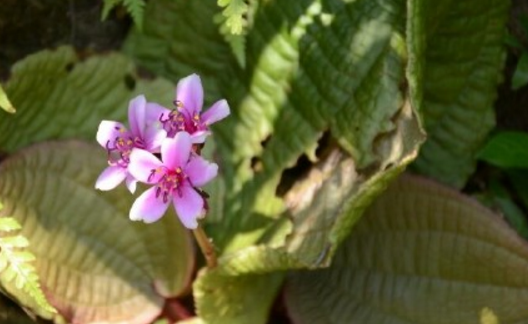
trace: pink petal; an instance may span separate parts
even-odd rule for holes
[[[130,155],[130,161],[128,165],[128,171],[133,177],[139,181],[146,183],[157,183],[163,174],[163,165],[161,161],[151,153],[147,151],[140,149],[133,149]],[[160,172],[151,172],[154,170],[160,170]]]
[[[191,142],[194,144],[200,144],[205,142],[207,136],[208,136],[212,133],[209,131],[197,131],[191,134]]]
[[[208,126],[226,117],[230,114],[230,109],[228,104],[226,100],[222,99],[213,104],[208,110],[201,115],[202,121],[202,122]]]
[[[175,209],[179,218],[185,227],[192,229],[196,229],[198,225],[197,219],[201,216],[204,206],[204,202],[202,196],[195,191],[190,185],[185,185],[181,187],[180,186],[180,190],[175,192],[173,196],[173,200],[175,205]]]
[[[146,106],[146,125],[147,127],[155,123],[161,123],[160,119],[163,114],[164,119],[167,118],[168,114],[172,111],[156,103],[147,102]]]
[[[144,135],[143,132],[145,127],[146,119],[146,100],[143,95],[139,95],[130,101],[129,105],[128,114],[129,123],[131,131],[134,136],[138,136],[142,139]]]
[[[125,180],[125,182],[126,186],[131,193],[134,194],[137,187],[137,182],[138,182],[134,177],[129,174],[128,174]]]
[[[160,219],[166,211],[170,202],[170,198],[167,202],[163,202],[162,197],[156,197],[156,193],[157,187],[152,187],[140,195],[135,201],[132,206],[129,214],[129,218],[135,221],[142,220],[146,223],[151,223],[156,221]]]
[[[179,167],[183,167],[187,164],[192,146],[190,135],[186,132],[178,132],[174,138],[169,138],[165,140],[162,144],[161,149],[161,156],[164,163],[167,168],[174,170]]]
[[[180,80],[177,85],[176,94],[176,100],[180,101],[183,105],[183,111],[187,112],[190,116],[201,111],[203,104],[203,90],[200,77],[196,74],[192,74]]]
[[[163,141],[167,136],[167,132],[164,129],[160,128],[162,126],[154,125],[146,127],[144,137],[145,145],[145,149],[153,153],[159,153],[161,145]]]
[[[95,188],[103,191],[107,191],[113,189],[119,185],[126,178],[127,174],[127,170],[119,166],[109,166],[102,172],[96,181]]]
[[[218,165],[215,163],[211,163],[199,156],[191,158],[190,162],[186,165],[185,173],[189,178],[193,186],[198,187],[202,186],[217,176],[218,170]]]
[[[120,136],[124,136],[127,132],[126,128],[119,122],[103,120],[99,125],[98,130],[96,136],[97,141],[101,146],[106,148],[108,142],[113,143],[116,138]]]

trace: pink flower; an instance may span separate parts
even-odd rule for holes
[[[149,152],[141,149],[134,149],[131,154],[128,169],[131,174],[141,182],[154,185],[152,188],[148,189],[137,198],[130,211],[129,217],[133,220],[142,220],[147,223],[155,222],[163,216],[169,205],[173,203],[178,216],[185,227],[192,229],[197,228],[198,224],[197,219],[203,214],[205,203],[204,199],[196,188],[204,185],[218,175],[218,167],[215,163],[211,163],[199,156],[192,153],[192,138],[187,132],[178,132],[174,138],[166,138],[161,145],[161,162],[156,156]]]
[[[167,136],[166,132],[159,123],[160,113],[154,109],[149,109],[149,105],[142,94],[130,101],[129,105],[128,116],[131,130],[127,130],[124,125],[118,122],[105,120],[100,123],[96,137],[99,144],[107,150],[108,154],[108,162],[109,166],[101,173],[96,182],[95,188],[101,190],[105,191],[113,189],[125,179],[127,187],[131,193],[135,192],[137,181],[128,171],[128,166],[130,162],[130,154],[134,148],[144,149],[151,152],[159,151],[162,142]]]
[[[177,85],[175,105],[177,109],[173,110],[164,109],[163,114],[160,120],[168,134],[168,137],[174,137],[177,132],[184,131],[190,134],[193,143],[203,143],[208,135],[210,135],[209,126],[214,123],[226,117],[230,114],[230,109],[227,101],[223,99],[216,102],[205,112],[201,114],[203,103],[203,90],[200,77],[196,74],[192,74],[179,81]]]

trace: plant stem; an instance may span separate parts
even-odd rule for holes
[[[205,258],[207,265],[209,269],[215,268],[217,265],[217,259],[214,247],[201,226],[196,227],[198,228],[193,230],[193,233],[198,244]]]

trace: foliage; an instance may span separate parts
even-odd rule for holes
[[[515,37],[512,35],[508,35],[505,39],[506,43],[511,47],[519,51],[520,51],[520,56],[514,71],[511,82],[511,87],[513,90],[517,90],[525,86],[528,82],[528,49],[519,38]],[[528,16],[524,14],[519,17],[518,21],[525,38],[528,37]]]
[[[157,1],[147,7],[146,14],[150,21],[167,21],[178,34],[163,33],[167,25],[147,24],[143,34],[133,33],[125,45],[125,50],[153,71],[175,80],[189,71],[195,71],[216,81],[207,85],[213,94],[216,90],[229,99],[235,112],[228,122],[216,127],[218,153],[222,158],[226,187],[224,208],[219,213],[224,218],[208,226],[223,254],[218,269],[202,272],[193,286],[198,313],[204,320],[219,323],[263,323],[282,277],[273,271],[295,268],[315,268],[328,265],[336,248],[369,203],[415,154],[414,150],[421,141],[419,125],[415,113],[404,103],[413,102],[412,108],[422,109],[421,96],[431,97],[433,93],[421,89],[423,65],[432,65],[437,61],[422,56],[424,32],[419,20],[424,11],[419,7],[413,8],[412,23],[407,21],[403,4],[390,1],[371,6],[361,1],[346,4],[340,1],[303,1],[285,5],[272,1],[259,8],[247,36],[245,69],[240,69],[229,49],[213,26],[203,26],[198,34],[190,23],[208,12],[212,20],[215,14],[214,7],[201,3],[180,4],[177,8],[168,1]],[[504,52],[497,43],[502,26],[489,25],[486,34],[477,28],[465,29],[464,25],[456,25],[463,31],[482,38],[489,34],[491,66],[487,56],[475,63],[475,69],[488,68],[490,73],[485,83],[486,89],[495,87]],[[315,162],[305,180],[278,196],[289,169],[302,157]],[[326,136],[325,144],[339,144],[354,160],[336,158],[328,150],[324,156],[315,154],[320,136]],[[506,4],[490,9],[482,14],[504,20]],[[494,96],[479,88],[477,93],[486,97],[484,109],[489,110]],[[444,3],[442,13],[461,10],[453,4]],[[211,54],[189,61],[184,57],[205,52]],[[446,52],[437,63],[448,62],[452,52]],[[409,27],[407,43],[401,31]],[[442,31],[440,27],[430,33],[432,38]],[[463,91],[465,84],[461,81],[455,91]],[[408,56],[417,58],[406,66]],[[395,143],[403,143],[399,152]],[[433,121],[424,113],[423,119]],[[295,220],[290,225],[286,217]],[[474,156],[467,164],[474,164]],[[487,24],[479,19],[478,24]]]
[[[502,168],[523,168],[528,169],[528,133],[520,132],[500,132],[493,135],[488,141],[479,154],[480,159],[492,165]]]
[[[246,4],[246,0],[218,0],[218,5],[224,8],[222,15],[226,18],[225,25],[229,28],[231,33],[237,35],[242,34],[247,20],[243,17],[248,13],[248,5]]]
[[[497,95],[496,87],[501,81],[502,77],[501,73],[505,56],[503,41],[509,2],[491,0],[481,1],[475,0],[462,2],[425,0],[418,2],[423,2],[425,19],[424,26],[419,32],[424,39],[426,49],[423,56],[425,68],[422,115],[428,139],[420,151],[420,155],[413,166],[415,170],[457,188],[462,188],[475,169],[476,163],[476,156],[495,124],[493,105]]]
[[[479,159],[499,169],[496,174],[492,174],[487,191],[476,196],[483,202],[490,207],[495,208],[501,211],[512,226],[519,234],[528,239],[528,225],[527,216],[524,211],[528,206],[528,134],[523,132],[504,131],[493,134],[478,155]],[[515,188],[514,192],[501,183],[506,182],[507,186]],[[520,199],[514,199],[517,195]]]
[[[483,323],[493,316],[500,324],[510,324],[524,322],[528,319],[528,311],[524,306],[528,300],[528,248],[524,240],[519,237],[495,215],[475,202],[454,191],[427,180],[407,176],[399,179],[370,207],[336,255],[333,266],[326,270],[293,272],[288,277],[285,296],[288,311],[296,324],[312,323],[402,323],[427,324],[470,323]]]
[[[0,119],[0,141],[5,151],[18,153],[8,157],[0,166],[0,195],[5,205],[5,212],[17,220],[22,226],[21,234],[31,242],[28,250],[36,256],[35,267],[47,296],[60,313],[53,320],[83,323],[106,321],[115,322],[143,322],[156,317],[161,311],[164,299],[182,294],[189,285],[190,273],[194,263],[193,249],[189,235],[178,222],[174,214],[148,228],[128,221],[128,211],[134,198],[125,190],[102,194],[94,189],[95,180],[107,161],[103,150],[95,144],[95,131],[102,118],[121,120],[125,119],[127,102],[138,92],[170,102],[173,85],[161,79],[143,80],[136,75],[134,65],[122,55],[114,54],[81,61],[70,47],[63,47],[53,51],[42,51],[13,66],[12,77],[5,87],[20,110],[13,117]],[[45,318],[53,317],[38,305],[23,300],[18,290],[0,277],[8,293],[22,300],[23,304]],[[65,141],[48,142],[72,137],[93,142]],[[21,150],[30,143],[43,143]],[[50,116],[55,116],[54,122],[49,122]]]
[[[21,230],[20,224],[13,217],[0,217],[0,273],[1,281],[9,283],[14,280],[16,288],[23,291],[28,297],[33,299],[44,311],[56,313],[56,310],[50,305],[41,289],[39,281],[39,277],[35,270],[34,266],[30,262],[35,261],[35,256],[26,250],[29,245],[28,239],[21,235],[12,233]],[[0,211],[4,207],[0,204]]]
[[[119,5],[123,5],[132,18],[138,29],[142,31],[143,23],[143,15],[145,4],[146,6],[145,0],[103,0],[102,20],[107,20],[108,16],[112,9]]]
[[[16,112],[15,108],[14,108],[1,85],[0,86],[0,108],[10,113],[14,113]]]
[[[18,110],[16,115],[0,117],[0,149],[9,155],[0,163],[0,194],[9,214],[22,225],[21,233],[32,243],[27,249],[36,256],[35,269],[44,290],[59,313],[53,320],[79,323],[108,322],[146,323],[159,316],[164,301],[189,291],[190,278],[197,316],[186,323],[266,323],[283,283],[288,310],[295,323],[317,322],[418,323],[514,322],[525,319],[527,249],[522,240],[491,212],[459,193],[425,180],[410,178],[395,180],[412,161],[414,170],[457,188],[466,186],[480,157],[504,169],[485,184],[482,200],[501,210],[521,234],[528,235],[525,212],[528,207],[528,183],[519,173],[525,158],[522,135],[498,137],[482,148],[494,123],[493,106],[505,56],[503,39],[508,9],[508,1],[355,0],[245,1],[104,0],[103,18],[120,3],[128,9],[138,26],[130,32],[122,48],[141,68],[119,53],[79,55],[69,46],[38,53],[17,63],[4,87]],[[96,176],[106,163],[104,151],[93,144],[98,123],[101,119],[124,121],[128,101],[138,94],[171,108],[174,94],[174,81],[195,72],[202,76],[208,106],[213,98],[227,98],[232,111],[228,119],[212,126],[215,142],[208,142],[202,153],[220,165],[221,179],[205,189],[210,196],[209,212],[203,223],[219,253],[218,268],[201,270],[193,277],[194,255],[188,232],[179,227],[175,215],[152,225],[133,224],[126,218],[132,197],[123,190],[103,194],[93,189]],[[18,291],[0,278],[8,293],[21,300],[21,304],[47,319],[53,317],[40,307],[17,296]],[[399,295],[403,288],[411,292],[403,298]]]

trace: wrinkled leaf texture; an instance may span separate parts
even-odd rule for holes
[[[406,72],[410,61],[405,35],[407,27],[405,1],[377,1],[323,1],[267,2],[259,6],[246,39],[246,69],[241,68],[214,24],[207,21],[219,12],[214,3],[196,2],[153,1],[146,7],[143,33],[133,33],[125,44],[125,51],[146,67],[175,81],[195,71],[202,76],[208,103],[223,97],[228,98],[232,109],[232,115],[213,129],[226,192],[213,198],[226,200],[208,227],[222,253],[219,268],[209,272],[203,271],[194,285],[198,314],[208,323],[264,323],[272,300],[282,281],[282,273],[275,271],[293,268],[315,268],[328,265],[335,250],[369,203],[414,157],[423,138],[412,103],[420,104],[420,90],[407,88],[407,83],[416,84],[421,68],[412,66],[413,74],[408,80]],[[310,165],[303,180],[293,183],[290,171],[302,159]]]
[[[417,324],[490,323],[510,324],[528,322],[528,312],[525,306],[528,300],[528,245],[498,216],[468,197],[437,183],[417,177],[404,176],[390,186],[376,202],[372,204],[337,253],[331,267],[325,270],[292,272],[288,277],[284,293],[289,315],[296,324],[312,323]]]
[[[123,188],[110,192],[99,192],[94,189],[95,180],[106,165],[106,152],[94,142],[99,122],[104,119],[125,121],[128,101],[140,92],[164,104],[171,101],[174,89],[172,84],[162,79],[146,80],[139,78],[131,61],[121,54],[110,54],[81,61],[70,47],[62,47],[53,51],[44,51],[30,56],[13,67],[12,77],[4,87],[19,110],[13,117],[0,119],[0,146],[5,152],[14,153],[0,164],[0,197],[5,206],[2,215],[13,216],[22,226],[21,234],[30,241],[29,251],[36,255],[35,265],[44,291],[50,301],[59,311],[56,321],[66,320],[74,323],[113,322],[143,323],[152,319],[160,313],[164,297],[173,297],[183,293],[188,285],[194,261],[192,244],[188,232],[184,230],[172,212],[160,222],[150,226],[128,221],[128,211],[134,198]],[[27,299],[10,283],[2,281],[8,292],[20,300],[23,305],[48,318],[52,316]],[[83,139],[92,143],[64,140],[70,138]],[[41,143],[27,148],[31,143]]]

